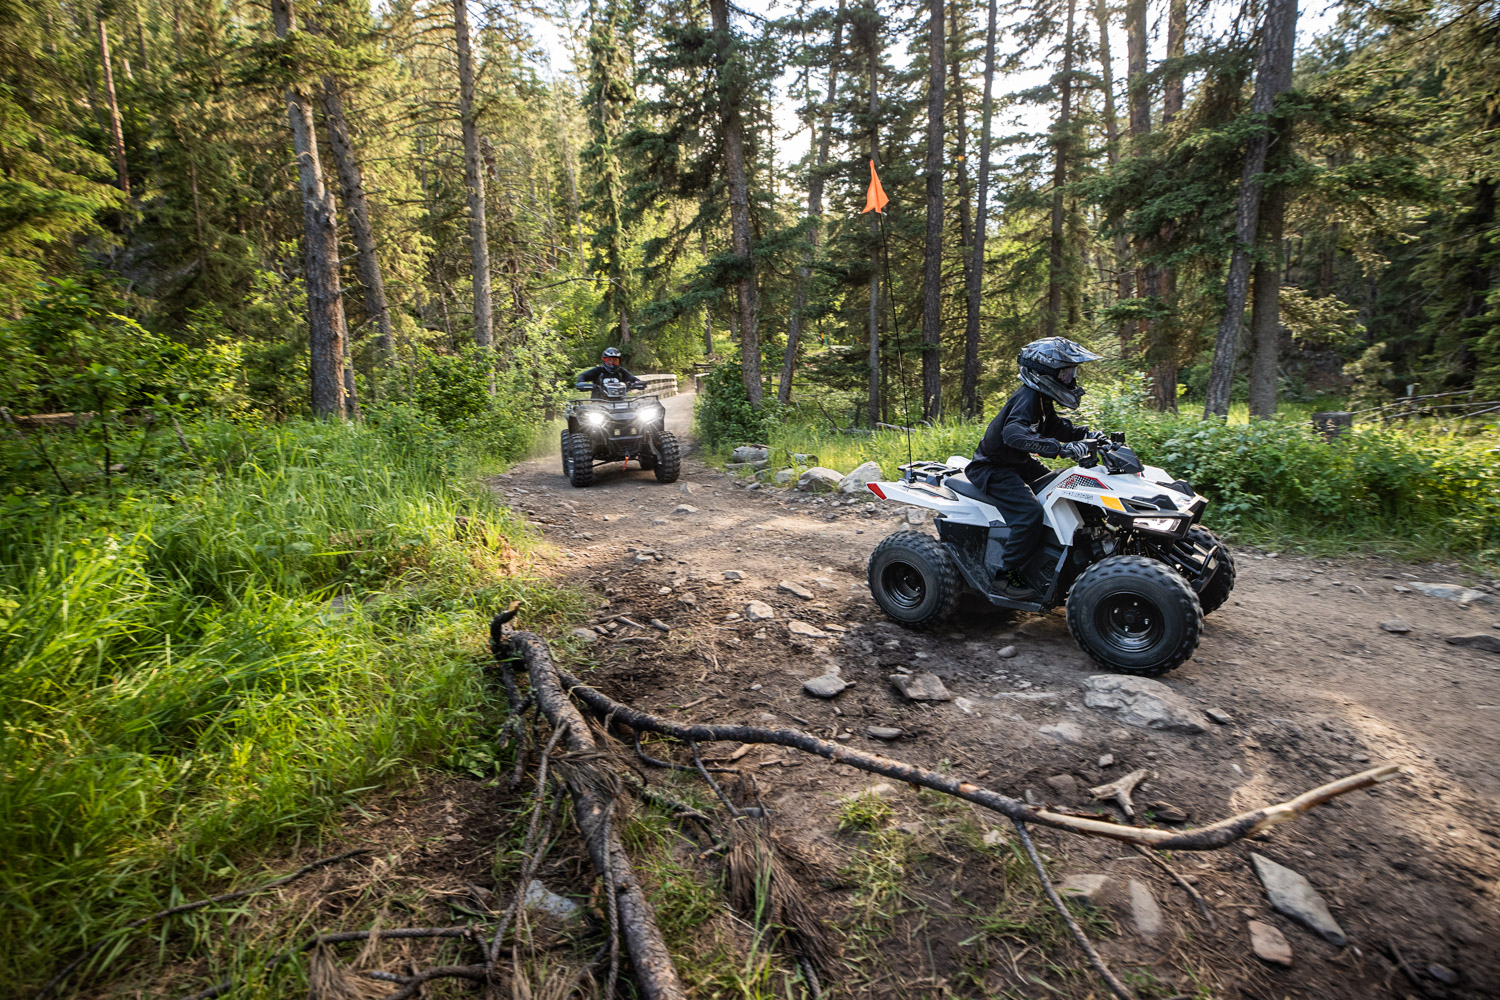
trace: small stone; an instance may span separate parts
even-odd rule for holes
[[[690,495],[694,492],[692,484],[687,482],[684,482],[679,485],[680,492],[685,495]]]
[[[802,688],[804,692],[815,697],[826,699],[832,698],[841,693],[851,685],[836,674],[826,674],[803,682]]]
[[[1005,836],[1001,830],[997,829],[990,829],[982,836],[982,842],[986,847],[996,848],[1004,846],[1006,842]]]
[[[724,579],[732,582],[737,581],[741,581],[745,579],[745,575],[742,571],[734,570],[730,570],[723,573]]]
[[[1427,966],[1427,973],[1431,978],[1448,986],[1456,985],[1459,976],[1454,971],[1440,964],[1432,963]]]
[[[762,484],[758,482],[752,482],[745,487],[747,491],[752,491],[761,489]]]
[[[538,880],[533,879],[528,885],[523,900],[525,906],[529,909],[543,913],[561,920],[569,919],[578,913],[581,908],[577,903],[550,891]]]
[[[1473,633],[1449,636],[1446,641],[1450,644],[1472,648],[1492,653],[1500,653],[1500,636],[1483,633]]]
[[[954,705],[966,714],[972,715],[978,714],[976,703],[967,698],[960,696],[953,700]]]
[[[1247,925],[1250,934],[1252,950],[1257,957],[1266,962],[1286,966],[1291,966],[1293,959],[1291,948],[1284,935],[1273,925],[1257,920],[1250,920]]]
[[[687,504],[682,504],[673,509],[673,513],[681,515],[686,514],[694,514],[698,513],[698,508]]]
[[[867,728],[867,735],[874,739],[888,742],[896,740],[902,735],[903,732],[900,728],[875,726]]]
[[[1380,622],[1379,628],[1387,632],[1397,634],[1406,634],[1413,631],[1412,626],[1400,619],[1394,619]]]
[[[1158,904],[1149,888],[1138,879],[1130,879],[1127,884],[1127,896],[1132,919],[1138,933],[1146,937],[1157,937],[1166,930],[1166,921]]]
[[[925,510],[916,509],[906,512],[906,523],[913,525],[921,525],[925,523],[927,515]]]
[[[1328,909],[1326,903],[1304,876],[1257,853],[1251,853],[1250,859],[1257,875],[1264,886],[1273,909],[1301,922],[1324,937],[1329,942],[1342,948],[1347,942],[1346,936]]]
[[[1081,742],[1084,737],[1083,731],[1077,724],[1065,721],[1060,723],[1045,725],[1038,728],[1038,733],[1055,738],[1062,742],[1071,743]]]
[[[1457,585],[1417,582],[1411,582],[1410,588],[1426,595],[1455,601],[1461,604],[1483,603],[1485,604],[1494,603],[1494,598],[1485,592]]]
[[[687,593],[679,596],[678,601],[683,605],[691,607],[697,604],[695,595],[691,593]]]
[[[643,564],[656,561],[656,558],[653,554],[645,552],[640,552],[635,555],[634,560],[636,564]]]
[[[663,587],[659,587],[657,593],[662,596],[669,595],[672,591],[670,587],[666,586],[661,586]]]
[[[1181,824],[1187,822],[1189,816],[1188,812],[1170,803],[1164,802],[1155,802],[1148,806],[1158,821],[1174,824]]]
[[[1077,899],[1097,908],[1102,906],[1111,888],[1112,878],[1101,874],[1076,874],[1067,876],[1057,887],[1061,894]]]
[[[654,518],[651,522],[653,526],[661,526],[665,525],[669,523],[667,519],[661,518]]]
[[[778,590],[790,593],[804,600],[812,600],[814,596],[813,592],[797,583],[783,580],[778,583]]]
[[[1017,648],[1013,645],[1007,645],[999,650],[996,655],[1000,658],[1005,659],[1014,658],[1017,654]]]
[[[775,611],[769,605],[759,601],[751,601],[745,606],[744,617],[750,621],[761,621],[775,618]]]
[[[1349,585],[1346,590],[1346,593],[1353,595],[1365,595],[1367,592],[1361,587],[1357,585]]]
[[[1219,725],[1230,725],[1234,723],[1234,719],[1231,715],[1221,708],[1209,708],[1205,713],[1210,720]]]
[[[572,633],[575,637],[586,642],[592,642],[598,638],[598,634],[591,629],[579,628],[575,628]]]
[[[1108,753],[1101,756],[1097,762],[1098,767],[1105,768],[1112,766],[1115,762],[1115,758],[1113,754],[1108,754]]]
[[[810,624],[802,621],[793,620],[788,623],[788,631],[793,635],[811,638],[830,638],[829,634]]]
[[[903,695],[911,701],[948,701],[953,698],[937,675],[929,673],[912,675],[902,674],[893,674],[888,678],[892,685]]]
[[[653,628],[662,632],[670,632],[670,626],[658,619],[653,618],[650,619],[648,624]]]
[[[1044,783],[1055,792],[1060,801],[1070,802],[1077,800],[1079,789],[1079,784],[1076,778],[1069,774],[1058,774],[1044,779]]]

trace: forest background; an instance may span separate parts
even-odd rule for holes
[[[795,2],[767,15],[715,0],[596,0],[586,5],[110,0],[100,3],[0,0],[0,690],[6,706],[0,752],[0,977],[39,986],[65,956],[173,896],[237,881],[255,849],[319,825],[360,792],[433,764],[485,771],[499,711],[472,671],[484,617],[522,595],[541,626],[576,614],[577,597],[551,588],[533,565],[528,538],[479,478],[532,448],[571,375],[614,344],[634,371],[710,372],[698,430],[710,448],[756,439],[850,463],[874,456],[893,473],[907,443],[876,424],[914,425],[926,458],[968,450],[1013,380],[1016,349],[1040,335],[1069,335],[1106,355],[1090,377],[1089,419],[1129,430],[1146,455],[1214,495],[1213,523],[1237,534],[1495,563],[1500,540],[1493,401],[1500,396],[1500,5],[1398,1],[1336,5],[1298,49],[1296,1]],[[1424,417],[1399,424],[1367,419],[1332,443],[1307,426],[1311,409],[1367,410],[1416,395]],[[884,218],[860,214],[873,160],[892,201]],[[542,23],[570,65],[548,63],[535,27]]]

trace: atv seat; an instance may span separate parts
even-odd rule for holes
[[[994,499],[970,482],[963,472],[943,478],[943,484],[957,494],[994,506]],[[1028,484],[1034,495],[1038,494],[1062,474],[1062,470],[1056,470],[1039,477]]]
[[[1064,470],[1054,470],[1032,481],[1028,484],[1034,494],[1038,494],[1049,485],[1063,474]]]

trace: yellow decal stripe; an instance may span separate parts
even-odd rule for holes
[[[1099,499],[1103,505],[1123,513],[1125,509],[1120,500],[1112,496],[1101,496]]]

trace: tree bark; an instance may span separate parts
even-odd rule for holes
[[[964,45],[960,24],[958,1],[952,0],[949,5],[949,28],[950,32],[949,67],[953,87],[956,140],[955,158],[958,177],[958,199],[962,273],[965,292],[964,301],[964,328],[967,335],[970,300],[968,295],[973,267],[974,219],[970,200],[971,192],[968,164],[968,135],[962,60]]]
[[[1259,242],[1260,252],[1254,264],[1252,309],[1250,326],[1251,352],[1249,379],[1249,415],[1255,418],[1274,417],[1277,406],[1277,384],[1280,336],[1279,295],[1282,284],[1282,246],[1286,197],[1286,188],[1276,183],[1262,197]],[[1289,138],[1282,129],[1282,142]]]
[[[843,21],[845,0],[839,0],[832,43],[832,55],[829,64],[827,94],[822,111],[815,163],[809,178],[808,195],[808,216],[813,220],[809,230],[809,247],[798,273],[787,343],[778,391],[778,401],[784,405],[789,403],[810,279],[812,262],[819,244],[823,193],[825,182],[824,174],[830,151],[834,102],[836,97],[838,76],[842,54]]]
[[[1159,269],[1156,282],[1156,291],[1168,310],[1166,316],[1158,320],[1155,329],[1150,375],[1152,406],[1160,412],[1175,412],[1177,408],[1177,385],[1179,374],[1179,339],[1181,321],[1177,314],[1177,276],[1175,267],[1169,265]],[[1187,0],[1170,0],[1169,7],[1166,57],[1170,62],[1184,57],[1187,25]],[[1164,78],[1162,126],[1168,127],[1181,112],[1184,102],[1184,80],[1180,69],[1172,68]],[[1173,238],[1173,224],[1169,222],[1162,227],[1162,240],[1168,242]]]
[[[464,148],[465,182],[468,199],[472,265],[474,342],[482,348],[490,348],[493,343],[493,313],[487,226],[485,188],[475,106],[475,84],[466,0],[453,0],[460,89],[459,96],[460,121]]]
[[[710,357],[714,353],[712,318],[712,308],[705,303],[703,316],[704,324],[704,358]],[[705,263],[709,258],[709,246],[706,226],[700,226],[700,250]]]
[[[729,196],[732,250],[738,275],[734,284],[739,322],[742,373],[747,396],[753,407],[759,408],[763,401],[764,389],[760,366],[760,349],[757,326],[757,294],[750,220],[741,105],[743,99],[741,74],[724,72],[730,60],[741,61],[729,29],[727,0],[709,0],[717,53],[724,139],[724,163]]]
[[[1095,13],[1099,33],[1100,77],[1103,94],[1103,116],[1106,135],[1106,156],[1109,167],[1116,167],[1119,157],[1119,131],[1118,116],[1115,102],[1113,68],[1109,34],[1109,13],[1105,0],[1096,0]],[[1113,238],[1113,270],[1115,285],[1116,303],[1128,301],[1134,294],[1134,274],[1129,265],[1129,241],[1124,232],[1117,232]],[[1131,325],[1123,320],[1118,322],[1115,333],[1122,357],[1129,353]]]
[[[1127,98],[1131,139],[1137,142],[1151,131],[1150,108],[1150,92],[1147,80],[1148,61],[1147,6],[1146,0],[1127,0],[1125,11],[1128,68],[1127,87]]]
[[[1060,75],[1060,113],[1055,129],[1053,182],[1049,252],[1048,298],[1045,325],[1046,336],[1058,334],[1058,320],[1063,308],[1063,272],[1065,264],[1065,187],[1067,183],[1067,168],[1071,144],[1070,140],[1074,35],[1074,17],[1076,0],[1068,0],[1065,34],[1063,66]]]
[[[935,420],[941,417],[941,300],[943,233],[943,187],[945,79],[943,0],[929,0],[929,40],[928,113],[925,166],[926,218],[922,295],[922,380],[923,392],[922,411],[924,419]]]
[[[112,145],[116,163],[118,185],[128,200],[131,194],[130,182],[123,139],[122,121],[114,85],[110,51],[105,20],[101,12],[96,18],[97,30],[101,56],[104,89],[108,112]]]
[[[1170,0],[1168,14],[1167,47],[1166,58],[1171,61],[1183,59],[1185,53],[1185,39],[1187,27],[1187,0]],[[1166,75],[1163,84],[1163,127],[1170,125],[1183,108],[1185,95],[1184,90],[1184,78],[1180,68],[1172,67]]]
[[[964,415],[972,418],[979,414],[978,384],[979,364],[980,318],[988,216],[989,159],[991,150],[992,90],[994,70],[997,9],[996,0],[990,0],[988,7],[979,161],[978,165],[976,225],[972,250],[972,260],[966,277],[968,302],[965,333],[965,354],[961,388],[961,407]]]
[[[298,169],[304,218],[305,277],[309,315],[311,406],[314,416],[341,419],[345,417],[343,368],[345,331],[339,276],[339,250],[335,207],[330,193],[324,188],[310,101],[294,86],[287,87],[286,102]],[[277,38],[285,40],[295,27],[291,0],[271,0],[274,27]]]
[[[1237,200],[1235,242],[1226,279],[1225,310],[1218,332],[1210,372],[1204,416],[1227,417],[1241,324],[1248,291],[1252,252],[1256,243],[1262,195],[1262,177],[1274,128],[1269,120],[1277,96],[1290,87],[1298,0],[1268,0],[1251,111],[1266,122],[1251,140],[1243,166],[1240,192]]]
[[[377,346],[381,361],[388,361],[394,356],[394,333],[386,296],[359,160],[354,147],[342,103],[341,82],[331,75],[324,75],[322,82],[322,100],[331,149],[340,181],[344,203],[357,253],[356,264],[361,283],[366,313],[377,329]]]

